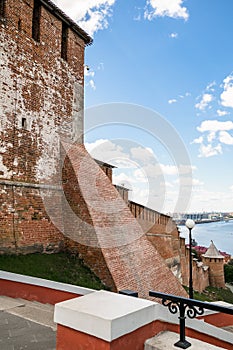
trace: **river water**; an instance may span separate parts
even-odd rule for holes
[[[208,223],[198,224],[192,229],[192,238],[196,241],[198,245],[202,246],[209,247],[212,239],[218,250],[225,252],[233,256],[233,220],[230,221],[224,222],[225,221]],[[186,226],[178,226],[180,231],[180,236],[186,238],[186,244],[188,244],[188,236],[189,232]]]

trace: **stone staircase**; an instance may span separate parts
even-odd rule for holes
[[[34,301],[28,301],[20,298],[16,299],[4,296],[0,296],[0,311],[5,311],[10,314],[21,317],[28,320],[53,329],[55,332],[56,328],[56,325],[53,320],[54,306],[49,304],[44,304]]]

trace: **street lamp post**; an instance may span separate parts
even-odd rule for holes
[[[192,244],[192,230],[195,225],[195,222],[191,219],[187,219],[185,223],[186,226],[189,230],[189,298],[192,299],[193,299],[193,286],[192,269],[192,248],[191,250]]]

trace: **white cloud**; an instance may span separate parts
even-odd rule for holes
[[[103,139],[100,139],[96,140],[96,141],[92,143],[86,142],[85,145],[86,148],[89,153],[91,153],[99,146],[101,146],[107,142],[109,142],[109,140]]]
[[[151,165],[155,162],[154,154],[152,149],[148,147],[149,148],[137,147],[131,147],[130,148],[131,144],[125,145],[126,149],[120,144],[116,142],[113,142],[107,139],[99,139],[92,143],[85,142],[85,146],[87,150],[92,156],[94,158],[104,162],[109,163],[117,167],[117,168],[126,169],[144,168],[145,163]]]
[[[86,78],[87,76],[87,80],[90,79],[88,80],[90,81],[86,82],[86,86],[90,86],[93,90],[96,90],[96,86],[93,77],[94,79],[95,73],[92,69],[91,71],[90,69],[86,64],[84,68],[84,74]]]
[[[221,116],[225,116],[229,114],[227,111],[219,110],[218,108],[217,112],[218,116],[223,117]]]
[[[226,131],[221,131],[219,134],[219,140],[220,142],[225,144],[228,145],[233,145],[233,137]]]
[[[174,39],[178,38],[178,33],[171,33],[169,36],[169,37]]]
[[[219,122],[221,121],[215,120],[206,120],[201,123],[201,126],[197,127],[197,130],[203,133],[203,132],[210,131],[210,132],[225,131],[233,130],[233,122],[231,121]]]
[[[144,164],[145,162],[147,163],[152,160],[153,160],[154,156],[153,150],[150,148],[145,148],[138,146],[140,147],[134,147],[130,149],[131,154],[134,159],[142,161]]]
[[[126,187],[128,189],[132,190],[137,182],[136,181],[133,177],[123,172],[118,173],[120,174],[115,174],[113,171],[113,175],[112,179],[113,183],[118,185]]]
[[[212,192],[205,189],[207,188],[204,187],[198,187],[193,190],[189,211],[191,212],[198,211],[196,210],[205,211],[211,211],[209,210],[218,211],[232,211],[232,193],[226,190],[221,192],[216,190]],[[231,189],[233,190],[233,185]]]
[[[169,102],[167,103],[172,104],[177,102],[177,100],[175,99],[171,99],[167,101]]]
[[[143,169],[144,168],[138,168],[140,169],[136,169],[134,172],[134,177],[138,183],[139,182],[140,184],[144,183],[148,183],[148,179],[147,175]]]
[[[204,182],[203,182],[198,179],[193,178],[195,179],[192,180],[193,186],[203,186],[204,184]]]
[[[206,88],[207,92],[208,91],[214,92],[215,90],[214,86],[215,87],[216,86],[216,82],[214,81],[210,83],[209,83]]]
[[[89,70],[91,69],[86,65],[85,64],[84,71],[84,75],[88,77],[94,77],[95,76],[95,72],[93,70]]]
[[[204,139],[204,137],[203,136],[199,136],[201,137],[195,139],[190,143],[193,144],[199,144],[203,143]]]
[[[133,19],[135,21],[141,21],[142,17],[142,8],[137,6],[135,6],[134,11],[135,9],[135,13]]]
[[[91,79],[87,85],[89,85],[93,90],[97,90],[96,89],[95,83],[93,79]]]
[[[139,203],[143,205],[151,207],[152,206],[148,205],[149,190],[147,189],[141,189],[137,187],[135,188],[134,188],[132,192],[129,193],[130,200],[135,201],[133,202]]]
[[[216,132],[215,131],[211,131],[207,136],[207,140],[210,144],[213,140],[214,142],[214,140],[216,137]]]
[[[133,20],[136,21],[141,21],[141,14],[139,13],[138,15],[134,16]]]
[[[204,93],[200,102],[195,105],[196,108],[202,111],[204,111],[213,100],[213,96],[212,95],[208,93]]]
[[[204,136],[201,136],[193,141],[192,144],[200,144],[199,151],[199,157],[205,158],[218,155],[223,153],[222,144],[229,145],[233,145],[233,136],[227,131],[233,130],[233,122],[229,121],[221,122],[217,120],[207,120],[202,122],[200,126],[196,128],[199,132],[204,133]],[[206,139],[206,144],[204,143]],[[215,145],[214,143],[215,140]]]
[[[154,178],[159,176],[163,176],[164,174],[164,173],[160,164],[157,163],[157,164],[150,162],[144,165],[143,164],[143,169],[148,179],[149,178]]]
[[[108,27],[108,19],[112,14],[111,10],[116,0],[72,0],[52,0],[60,8],[71,18],[75,21],[86,31],[92,36],[97,31]]]
[[[230,190],[233,191],[233,184],[231,187],[230,185]]]
[[[192,177],[192,172],[197,168],[188,164],[165,164],[157,162],[154,152],[151,148],[137,146],[133,143],[120,143],[119,145],[117,140],[112,141],[105,139],[101,139],[91,143],[85,143],[86,149],[91,153],[92,157],[102,161],[116,166],[113,173],[113,183],[124,186],[130,189],[130,199],[159,211],[163,211],[165,205],[169,204],[173,209],[176,204],[179,196],[183,196],[184,189],[180,195],[179,188],[185,187],[185,189],[191,186],[189,181]],[[179,186],[175,185],[174,179],[181,178],[179,182]],[[173,187],[176,191],[175,195],[168,191]],[[187,197],[191,194],[187,192]],[[185,196],[184,201],[188,200]]]
[[[223,82],[223,86],[224,90],[221,95],[220,97],[221,99],[221,105],[225,107],[229,107],[233,108],[233,75],[230,75],[224,79]]]
[[[192,96],[191,95],[191,93],[187,92],[183,95],[179,95],[180,98],[183,99],[186,97]]]
[[[109,140],[105,139],[99,139],[92,143],[85,143],[85,146],[87,150],[92,156],[93,158],[115,165],[115,164],[118,159],[118,165],[120,164],[120,160],[122,160],[128,163],[129,159],[129,158],[128,154],[126,154],[121,146],[114,143]]]
[[[177,175],[178,173],[178,168],[174,165],[170,165],[160,164],[160,166],[164,175]]]
[[[146,172],[151,176],[156,175],[171,176],[184,175],[192,173],[192,171],[196,170],[196,168],[195,166],[183,165],[182,164],[178,166],[174,165],[165,164],[159,163],[161,164],[153,164],[155,165],[149,164],[146,168]]]
[[[137,166],[128,159],[128,155],[125,154],[125,158],[124,159],[122,155],[117,158],[114,159],[113,164],[118,168],[125,169],[129,169],[134,168]]]
[[[188,186],[188,187],[190,186],[195,187],[204,185],[204,182],[203,182],[198,179],[190,177],[183,177],[185,176],[181,177],[180,179],[176,179],[174,182],[174,183],[178,183],[181,182],[182,184],[182,186]]]
[[[198,157],[202,158],[206,158],[214,156],[220,154],[222,154],[222,148],[221,144],[219,144],[216,146],[214,146],[210,144],[207,145],[201,144],[199,151],[199,153]]]
[[[179,168],[179,173],[185,175],[185,174],[189,174],[197,169],[196,166],[191,165],[193,166],[185,165],[180,165]]]
[[[100,62],[97,68],[98,70],[102,70],[103,72],[104,68],[104,63],[102,62]]]
[[[210,104],[214,99],[214,98],[213,94],[215,90],[216,83],[217,82],[213,81],[206,86],[205,90],[202,94],[202,95],[197,98],[201,101],[195,104],[195,108],[196,108],[203,112],[204,111],[209,107],[209,109],[211,108]]]
[[[152,20],[155,17],[165,17],[165,16],[173,18],[181,18],[185,20],[187,20],[189,16],[188,12],[186,8],[182,6],[184,1],[182,0],[147,0],[147,7],[144,15],[148,20]]]

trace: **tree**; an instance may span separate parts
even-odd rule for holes
[[[233,283],[233,265],[232,263],[228,264],[230,263],[226,264],[225,263],[224,268],[225,282],[228,283]]]

